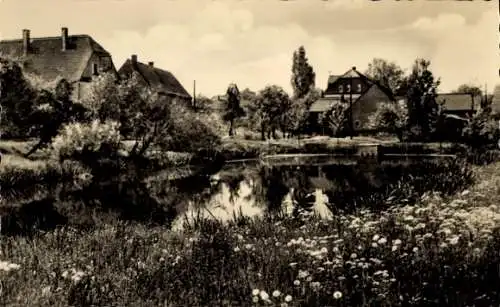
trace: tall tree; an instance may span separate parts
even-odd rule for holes
[[[434,133],[441,113],[441,106],[436,102],[437,93],[437,89],[440,83],[439,79],[436,80],[432,72],[429,70],[430,62],[424,59],[417,59],[414,64],[410,75],[408,78],[408,90],[406,95],[408,106],[409,125],[412,132],[412,136],[415,137],[427,139]]]
[[[388,62],[387,60],[379,58],[374,58],[371,63],[368,64],[368,68],[365,72],[366,75],[374,80],[378,81],[382,85],[390,89],[394,94],[398,94],[404,82],[404,72],[402,68],[393,62]]]
[[[234,132],[234,120],[245,115],[245,113],[240,104],[241,98],[239,90],[236,84],[230,84],[228,87],[226,94],[227,94],[227,99],[225,108],[225,112],[223,116],[224,121],[228,121],[230,125],[229,130],[229,136],[233,136]]]
[[[306,52],[304,47],[300,46],[293,54],[292,75],[291,80],[291,84],[293,89],[294,95],[294,99],[303,98],[314,88],[315,84],[315,73],[312,67],[308,62],[308,58],[306,56]]]
[[[288,94],[281,87],[274,85],[270,85],[260,91],[256,103],[257,107],[257,111],[255,114],[255,121],[260,127],[262,140],[264,140],[267,132],[268,139],[272,133],[273,138],[276,138],[276,129],[283,125],[283,115],[290,106],[290,99]]]
[[[1,115],[0,128],[3,137],[23,138],[28,136],[30,129],[29,116],[35,108],[34,101],[37,95],[36,91],[26,79],[21,68],[16,61],[0,57],[0,95]]]
[[[328,111],[323,114],[319,119],[322,125],[327,126],[333,136],[337,136],[343,131],[347,128],[348,112],[347,114],[348,106],[346,103],[340,101],[335,103],[330,107]]]

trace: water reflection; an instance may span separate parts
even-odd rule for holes
[[[74,182],[66,182],[6,193],[2,202],[3,206],[23,208],[24,215],[32,217],[28,219],[17,214],[6,213],[1,233],[25,231],[34,224],[33,219],[43,220],[41,228],[47,228],[66,223],[90,228],[99,219],[121,219],[164,224],[180,227],[184,219],[200,215],[214,217],[225,220],[233,218],[236,213],[248,216],[281,215],[299,216],[304,213],[315,213],[327,219],[334,214],[351,211],[361,207],[379,208],[389,196],[398,191],[415,191],[415,196],[429,188],[428,179],[438,172],[450,171],[446,168],[439,170],[433,162],[380,163],[357,161],[332,161],[326,162],[313,164],[281,163],[275,165],[258,163],[233,164],[217,168],[189,168],[168,169],[147,178],[132,174],[114,176],[94,174],[93,181],[84,186]],[[44,210],[30,210],[36,202],[44,204]],[[49,218],[44,212],[52,212]],[[395,189],[395,184],[399,185],[401,189]],[[404,197],[409,198],[407,192]]]

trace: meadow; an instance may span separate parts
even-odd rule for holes
[[[133,222],[114,221],[98,224],[90,230],[63,227],[28,237],[17,236],[3,237],[0,243],[0,304],[8,306],[486,306],[498,304],[500,298],[496,286],[499,282],[500,214],[500,162],[474,168],[475,184],[448,197],[431,191],[421,196],[415,204],[407,205],[396,203],[379,212],[362,209],[352,213],[335,215],[329,220],[321,219],[313,214],[303,214],[298,217],[265,217],[251,218],[236,214],[232,220],[226,223],[210,217],[194,216],[186,218],[181,229],[173,231],[164,226],[148,226]]]

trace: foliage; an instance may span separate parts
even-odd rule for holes
[[[348,119],[348,114],[347,112],[349,107],[346,103],[339,101],[335,101],[326,112],[322,114],[319,118],[320,124],[321,124],[329,128],[330,132],[333,136],[338,136],[347,129]]]
[[[468,119],[467,123],[463,130],[463,136],[465,141],[468,145],[474,149],[485,148],[498,145],[500,138],[500,128],[497,120],[494,119],[491,115],[491,105],[486,105],[476,113],[472,117]]]
[[[262,138],[264,141],[266,132],[268,133],[268,139],[272,133],[275,138],[276,137],[275,132],[276,129],[285,124],[284,120],[287,119],[283,116],[290,106],[290,98],[283,88],[275,85],[270,85],[260,91],[256,103],[257,110],[254,114],[254,121],[260,128]]]
[[[108,156],[116,154],[120,146],[121,136],[119,132],[119,123],[112,121],[101,122],[96,119],[89,123],[70,123],[63,126],[60,132],[54,139],[52,143],[53,153],[56,158],[60,160],[71,159],[92,158],[96,158],[96,155],[102,154]]]
[[[440,83],[439,79],[435,80],[433,73],[429,70],[430,62],[424,59],[417,59],[414,64],[412,71],[408,79],[408,90],[406,96],[408,107],[408,111],[410,134],[411,139],[426,140],[430,139],[433,135],[441,115],[441,106],[436,102],[437,93],[437,89]]]
[[[77,122],[81,122],[87,120],[87,111],[83,105],[72,102],[72,87],[67,80],[61,79],[56,85],[54,89],[42,89],[38,92],[35,103],[36,109],[31,113],[29,118],[32,126],[32,135],[37,137],[39,141],[25,156],[29,156],[38,150],[50,144],[52,140],[58,133],[61,126],[66,123]]]
[[[368,68],[365,74],[372,79],[379,82],[382,85],[391,90],[393,94],[400,92],[402,86],[405,78],[403,69],[394,62],[389,62],[383,59],[379,58],[374,58],[371,63],[368,64]]]
[[[0,128],[3,138],[23,138],[29,136],[31,124],[29,118],[34,108],[34,102],[36,95],[36,91],[26,79],[23,74],[21,67],[17,62],[4,58],[0,57],[0,98],[1,112],[0,117],[1,119]]]
[[[475,96],[480,96],[483,94],[481,89],[479,86],[468,84],[461,84],[457,89],[457,90],[451,92],[456,93],[471,94]]]
[[[294,52],[293,56],[292,73],[291,82],[294,94],[294,98],[303,98],[314,88],[315,84],[315,79],[316,75],[312,67],[308,62],[306,55],[305,47],[301,46]]]
[[[233,136],[234,132],[234,120],[245,115],[245,111],[241,108],[240,104],[241,98],[239,90],[236,84],[229,84],[227,91],[227,99],[223,117],[224,120],[230,122],[229,132],[229,136]]]
[[[161,148],[173,151],[188,152],[194,152],[200,150],[212,150],[220,145],[220,138],[221,132],[224,127],[216,114],[204,114],[196,113],[181,104],[173,103],[170,108],[172,114],[176,114],[170,118],[170,124],[165,133],[165,138],[159,140],[155,143]]]
[[[406,128],[408,124],[408,112],[407,105],[403,101],[399,101],[395,103],[380,103],[377,107],[376,112],[369,116],[369,125],[371,128],[376,130],[390,133],[394,133],[401,137],[403,132]]]

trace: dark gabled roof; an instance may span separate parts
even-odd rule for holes
[[[68,48],[65,52],[62,49],[62,40],[60,36],[56,37],[33,38],[30,42],[30,51],[25,57],[23,54],[23,40],[21,39],[0,41],[0,56],[4,56],[16,60],[22,60],[23,70],[29,73],[33,73],[39,76],[46,81],[52,81],[58,78],[64,78],[71,82],[80,80],[93,53],[98,53],[109,56],[111,55],[91,37],[87,35],[69,35],[67,40]]]
[[[361,79],[364,84],[367,85],[365,92],[369,90],[371,86],[375,85],[379,87],[385,94],[389,96],[390,99],[394,99],[394,95],[391,90],[376,81],[371,79],[365,75],[361,73],[353,67],[353,68],[349,70],[342,75],[330,75],[328,80],[327,88],[324,93],[332,91],[335,87],[337,81],[342,79],[349,78],[357,78]]]
[[[444,93],[442,94],[438,94],[436,100],[438,103],[442,103],[446,110],[451,111],[456,111],[471,110],[480,106],[481,96],[475,97],[471,94],[457,93]]]
[[[139,73],[139,74],[150,87],[163,93],[177,96],[188,99],[192,98],[191,96],[181,84],[174,76],[173,74],[168,71],[164,70],[145,64],[138,62],[134,63],[129,59],[127,59],[118,72],[122,76],[128,76],[134,71]]]

